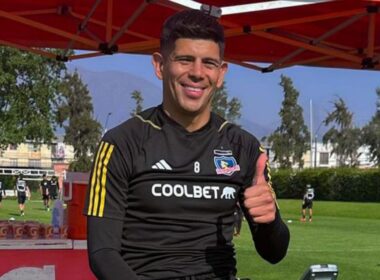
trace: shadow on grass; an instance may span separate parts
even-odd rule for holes
[[[7,213],[11,216],[20,216],[20,213]]]

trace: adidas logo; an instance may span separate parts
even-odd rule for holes
[[[172,170],[171,166],[164,160],[163,159],[153,165],[152,166],[153,169],[168,170]]]

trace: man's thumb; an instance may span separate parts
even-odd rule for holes
[[[265,153],[261,153],[258,158],[256,163],[256,167],[255,174],[253,180],[253,184],[256,184],[266,182],[264,171],[266,167],[268,158],[266,154]]]

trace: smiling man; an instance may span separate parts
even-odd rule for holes
[[[236,280],[236,263],[233,243],[234,215],[236,203],[241,205],[249,226],[256,249],[261,256],[271,263],[277,263],[286,255],[289,239],[289,231],[282,221],[277,207],[273,190],[268,179],[267,158],[256,138],[237,126],[229,123],[211,111],[211,101],[215,90],[222,86],[227,65],[223,60],[224,48],[224,38],[223,29],[216,19],[200,11],[190,10],[177,13],[166,21],[162,30],[160,52],[154,53],[152,61],[156,75],[163,83],[163,101],[161,105],[146,110],[105,134],[99,146],[93,165],[84,213],[88,216],[88,250],[91,269],[99,279],[142,279],[203,280]]]

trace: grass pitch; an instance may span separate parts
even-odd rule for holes
[[[47,224],[51,224],[51,211],[46,211],[41,200],[40,195],[32,194],[32,199],[26,201],[25,206],[25,215],[20,217],[20,213],[18,205],[17,198],[11,197],[13,198],[3,198],[0,209],[0,220],[8,220],[13,217],[17,221],[37,221],[41,223]],[[50,210],[53,206],[52,202],[50,204]]]
[[[287,223],[291,234],[291,240],[288,253],[284,260],[276,265],[272,265],[261,259],[255,251],[247,225],[244,223],[240,237],[234,239],[237,255],[239,277],[248,277],[252,280],[299,280],[304,271],[312,264],[337,264],[339,271],[338,280],[375,280],[380,279],[380,203],[325,202],[321,201],[315,201],[313,222],[300,223],[300,214],[301,200],[279,200],[282,217],[285,222],[292,221],[291,223]],[[45,223],[51,223],[51,212],[45,211],[41,200],[32,199],[26,203],[25,217],[19,216],[17,200],[9,198],[5,198],[0,209],[0,220],[7,220],[11,217],[21,221],[33,220]],[[40,198],[36,193],[32,198]]]
[[[284,260],[278,264],[272,265],[262,260],[253,248],[248,226],[244,223],[241,236],[234,240],[237,251],[238,273],[239,277],[249,277],[253,280],[257,279],[262,280],[299,280],[306,269],[313,264],[337,264],[339,272],[338,279],[347,280],[373,280],[380,279],[380,203],[372,203],[330,202],[314,201],[314,207],[313,222],[300,222],[300,214],[301,200],[280,200],[279,204],[281,208],[282,217],[285,222],[292,220],[288,225],[291,235],[291,239],[288,253]]]

